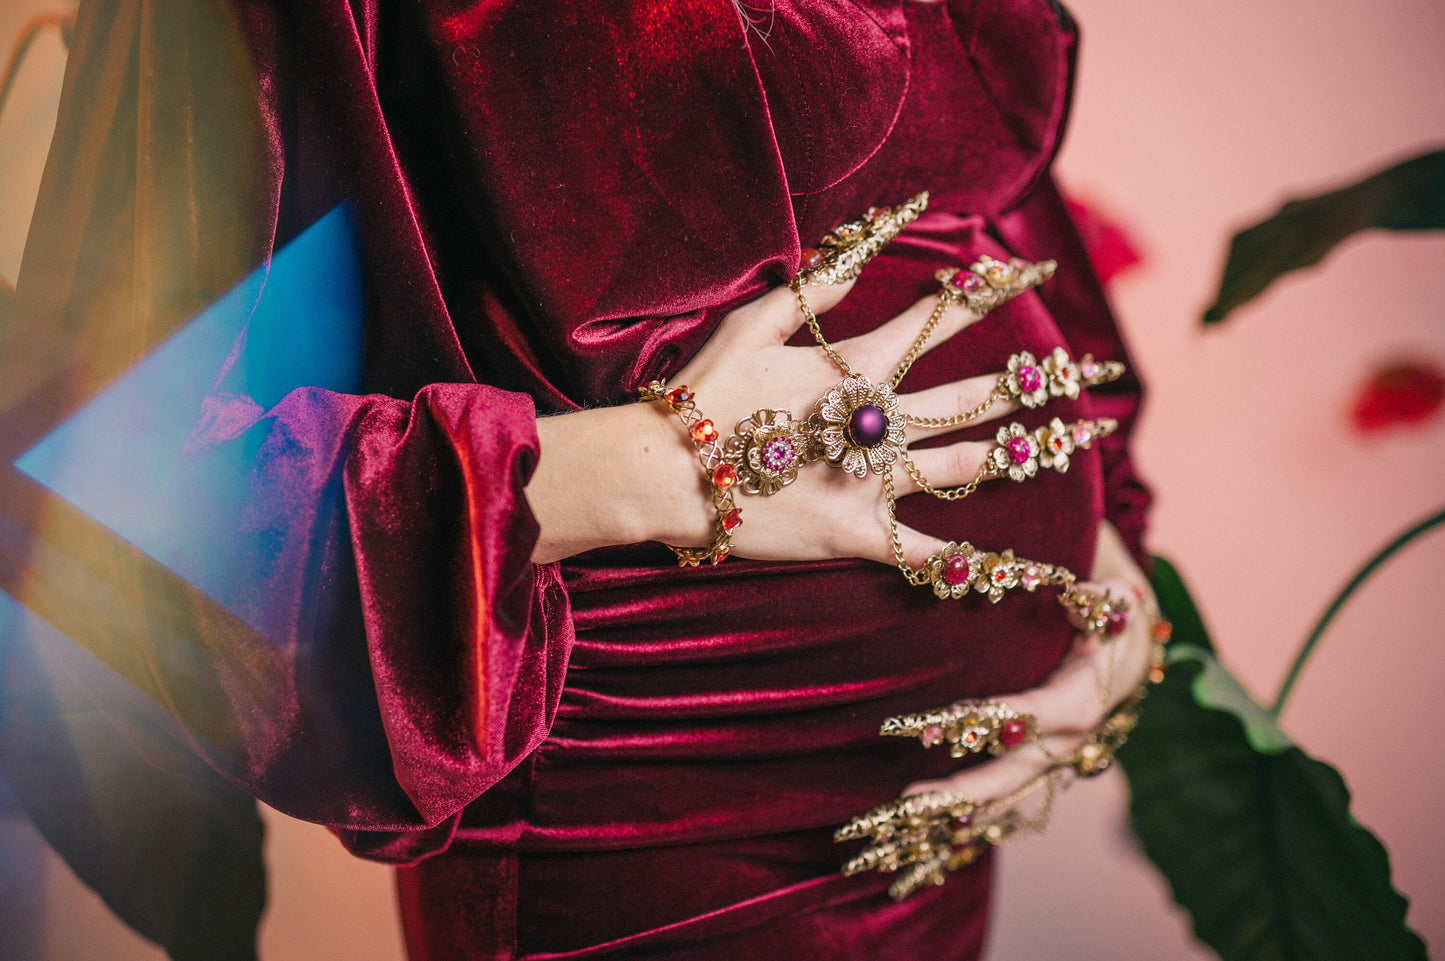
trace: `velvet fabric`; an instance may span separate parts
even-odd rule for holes
[[[1064,11],[1043,0],[917,4],[900,0],[779,1],[749,28],[727,0],[571,3],[237,0],[82,5],[59,127],[18,289],[22,321],[49,350],[83,338],[100,304],[140,354],[244,270],[344,199],[350,201],[362,242],[368,310],[363,394],[304,389],[257,401],[233,441],[256,445],[246,522],[272,534],[246,617],[230,617],[182,589],[186,644],[144,630],[88,645],[171,718],[174,737],[226,779],[284,812],[329,825],[355,853],[396,863],[413,961],[567,958],[977,958],[984,936],[989,862],[894,906],[880,877],[841,878],[836,867],[856,848],[831,844],[832,827],[957,762],[876,732],[884,716],[1031,686],[1047,677],[1072,635],[1050,593],[941,603],[888,568],[855,560],[787,565],[732,559],[715,568],[680,570],[659,544],[606,549],[541,568],[528,563],[537,530],[524,494],[538,455],[534,415],[626,401],[640,383],[679,370],[728,310],[787,279],[805,245],[869,206],[931,191],[929,211],[877,259],[823,326],[834,341],[872,327],[933,290],[932,271],[988,254],[1060,261],[1055,278],[917,361],[906,390],[1000,369],[1016,349],[1129,359],[1048,170],[1067,112],[1076,34]],[[1069,474],[990,484],[962,503],[907,497],[899,516],[924,531],[1087,571],[1099,518],[1110,517],[1136,551],[1148,500],[1126,452],[1139,386],[1135,376],[1020,417],[1030,427],[1054,417],[1119,417],[1121,433],[1074,457]],[[128,106],[109,127],[85,107],[109,91]],[[84,371],[118,362],[81,345]]]

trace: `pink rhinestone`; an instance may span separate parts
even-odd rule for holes
[[[1027,723],[1020,718],[1015,718],[1008,721],[1001,727],[999,737],[1001,743],[1007,748],[1011,748],[1023,743],[1027,736]]]
[[[1099,366],[1092,359],[1086,358],[1081,361],[1079,366],[1081,374],[1086,378],[1092,380],[1099,374]]]
[[[921,738],[922,743],[926,746],[933,746],[940,743],[943,739],[943,729],[939,724],[929,725],[922,733]]]
[[[1072,432],[1072,436],[1077,446],[1086,446],[1091,442],[1093,435],[1091,430],[1088,426],[1081,424],[1073,425]]]
[[[1031,565],[1022,572],[1020,580],[1023,587],[1031,592],[1035,590],[1042,582],[1042,573],[1039,567]]]
[[[1043,380],[1041,373],[1037,367],[1027,365],[1020,368],[1017,375],[1020,386],[1026,393],[1032,393],[1042,388]]]
[[[953,283],[967,292],[975,292],[983,287],[983,281],[976,275],[966,270],[962,270],[957,273],[953,279]]]
[[[1022,464],[1029,460],[1032,455],[1030,445],[1026,438],[1014,436],[1010,438],[1005,445],[1010,459],[1016,464]]]
[[[951,586],[955,586],[969,581],[970,566],[967,559],[961,555],[953,555],[945,561],[942,578],[945,583]]]
[[[761,452],[762,464],[767,470],[778,473],[791,466],[795,459],[795,449],[791,440],[785,437],[775,437],[766,442],[763,446]]]

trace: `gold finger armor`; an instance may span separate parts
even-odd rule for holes
[[[795,289],[808,285],[834,285],[856,278],[867,263],[898,235],[905,226],[918,218],[927,207],[929,195],[923,192],[895,207],[870,207],[859,219],[841,224],[828,233],[815,248],[804,248],[801,252],[799,269],[793,281]]]
[[[1033,715],[1019,713],[1001,702],[992,700],[963,700],[943,708],[916,714],[899,715],[886,719],[880,729],[880,735],[917,738],[926,749],[944,743],[949,745],[950,757],[959,758],[986,750],[994,756],[1000,756],[1013,748],[1038,739],[1037,722]]]
[[[869,843],[862,852],[843,865],[842,874],[849,876],[872,870],[900,875],[889,888],[889,895],[898,902],[924,886],[942,884],[948,873],[973,863],[989,845],[1001,845],[1046,828],[1058,776],[1052,769],[1006,797],[980,802],[952,792],[931,792],[897,799],[857,816],[834,833],[835,842],[864,839]],[[1044,798],[1034,816],[1027,816],[1015,805],[1043,787]]]
[[[1015,257],[1005,261],[985,255],[966,268],[945,268],[934,274],[940,285],[941,296],[949,302],[961,304],[980,318],[1024,292],[1040,285],[1051,277],[1057,269],[1057,262],[1052,260],[1031,262]]]
[[[1115,637],[1122,633],[1127,627],[1131,605],[1127,600],[1115,597],[1108,591],[1100,593],[1074,585],[1058,598],[1071,624],[1083,632],[1109,638]]]

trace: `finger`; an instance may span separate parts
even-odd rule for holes
[[[938,296],[931,296],[919,300],[904,312],[871,331],[843,341],[836,345],[845,356],[856,359],[855,365],[876,380],[887,380],[899,366],[939,305]],[[928,337],[921,346],[917,356],[921,356],[982,318],[960,305],[950,305],[942,312]]]
[[[971,377],[910,394],[900,396],[900,408],[911,417],[927,420],[951,418],[976,411],[983,406],[999,383],[1002,373],[995,373]],[[993,421],[1019,410],[1018,401],[1011,399],[998,399],[967,422],[973,424]],[[939,427],[909,426],[908,431],[909,440],[914,440],[946,434],[964,425]]]
[[[895,521],[898,543],[906,563],[915,569],[924,566],[930,556],[940,551],[946,546],[945,542]],[[874,543],[868,552],[860,556],[883,563],[896,566],[897,562],[892,539]]]
[[[1093,730],[1102,720],[1108,707],[1100,701],[1099,690],[1100,679],[1106,676],[1108,651],[1095,635],[1080,635],[1074,646],[1045,684],[1033,689],[999,698],[1016,712],[1034,715],[1040,735],[1046,738],[1057,736],[1077,738]]]
[[[956,488],[976,481],[990,479],[998,474],[982,472],[995,444],[964,441],[942,447],[910,450],[908,454],[920,476],[936,489]],[[910,473],[904,458],[900,457],[894,464],[894,483],[900,497],[922,492],[916,480]]]
[[[719,326],[717,336],[736,338],[741,342],[758,346],[775,346],[783,344],[805,321],[797,293],[787,284],[772,289],[760,297],[731,311]],[[815,314],[823,314],[841,302],[856,282],[851,280],[840,284],[808,286],[803,289],[803,299]]]
[[[1018,749],[996,759],[972,766],[943,779],[921,781],[910,784],[900,793],[904,796],[936,791],[953,792],[975,801],[981,802],[1005,797],[1020,789],[1050,768],[1051,763],[1040,750],[1031,746],[1028,750]]]
[[[1041,735],[1083,735],[1097,727],[1106,713],[1125,699],[1143,683],[1148,672],[1152,639],[1147,618],[1133,610],[1123,633],[1107,639],[1095,634],[1079,634],[1071,649],[1049,680],[1042,686],[1002,698],[1013,710],[1034,715]],[[1122,596],[1128,588],[1121,584],[1110,584],[1116,596]],[[1083,585],[1102,594],[1104,585]]]

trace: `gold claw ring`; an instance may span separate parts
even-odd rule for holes
[[[985,255],[966,268],[945,268],[936,272],[935,277],[939,282],[942,296],[948,301],[961,304],[979,318],[1023,293],[1040,285],[1053,275],[1059,265],[1053,260],[1031,262],[1015,257],[1005,261]]]
[[[801,253],[800,268],[792,283],[795,290],[807,285],[830,285],[842,283],[857,277],[865,265],[899,234],[905,226],[918,218],[927,207],[929,194],[925,191],[895,207],[870,207],[861,218],[841,224],[828,233],[815,248],[805,248]]]
[[[901,875],[889,888],[890,897],[899,902],[925,885],[943,883],[948,873],[973,863],[988,846],[1008,843],[1024,835],[1045,829],[1055,790],[1056,772],[1051,770],[1037,777],[1007,797],[981,803],[953,792],[931,792],[897,799],[859,815],[835,832],[834,842],[867,839],[867,848],[844,864],[842,872],[846,877],[872,870]],[[1037,813],[1028,818],[1014,805],[1043,786],[1047,791]]]
[[[1021,714],[1000,701],[988,700],[962,700],[943,708],[916,714],[901,715],[888,718],[882,724],[880,736],[916,737],[926,749],[947,742],[951,757],[959,758],[986,750],[994,756],[1000,756],[1011,749],[1039,738],[1036,719],[1032,714]]]

